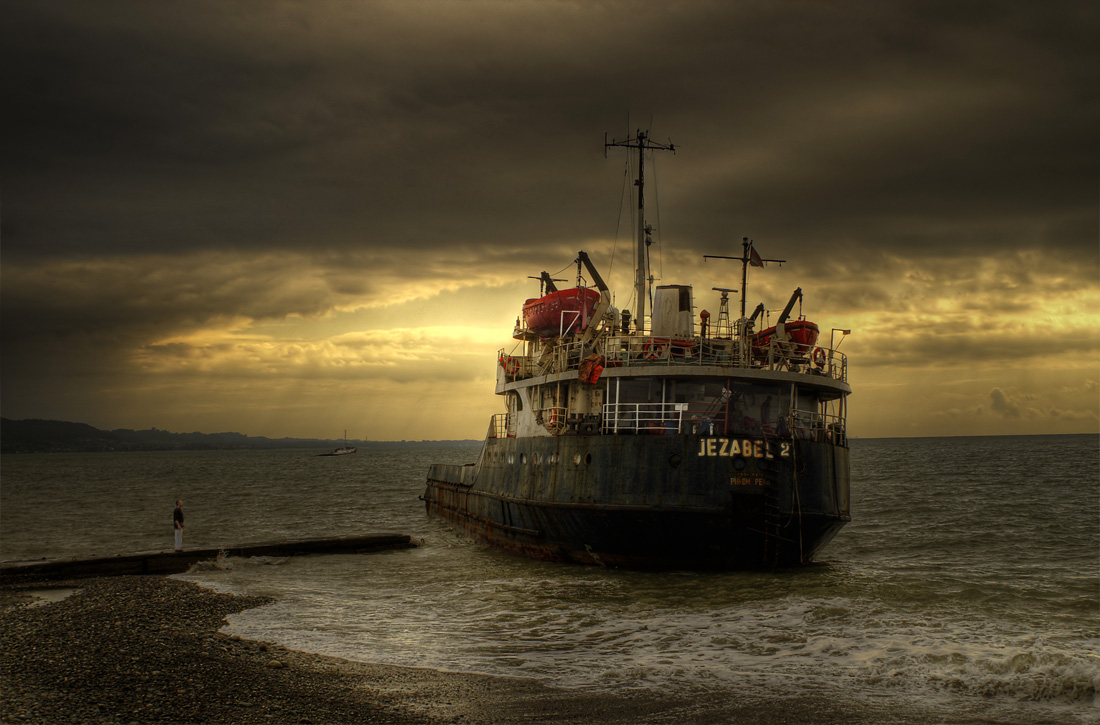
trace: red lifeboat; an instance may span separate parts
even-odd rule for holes
[[[819,329],[817,324],[804,320],[800,320],[785,323],[784,327],[787,335],[794,344],[794,355],[807,355],[816,344],[819,336]],[[775,335],[776,327],[772,326],[753,335],[752,344],[753,354],[760,359],[767,356],[769,346]]]
[[[579,287],[547,293],[544,297],[527,299],[523,307],[523,317],[527,328],[542,338],[551,338],[584,331],[600,298],[600,292],[595,289]]]

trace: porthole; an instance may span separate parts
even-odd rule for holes
[[[574,464],[578,466],[580,465],[582,458],[580,453],[578,453],[574,455],[573,460]]]
[[[514,454],[509,454],[507,458],[507,463],[511,465],[515,463]]]
[[[525,465],[527,462],[527,458],[525,453],[521,453],[520,460],[521,465]]]
[[[592,460],[591,454],[586,454],[584,458],[585,465],[587,466],[591,464],[591,460]]]

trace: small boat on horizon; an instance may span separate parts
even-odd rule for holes
[[[317,454],[320,456],[337,456],[353,454],[357,453],[357,447],[352,447],[347,445],[347,434],[345,429],[344,436],[344,446],[336,448],[332,452]]]

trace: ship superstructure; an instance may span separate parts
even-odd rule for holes
[[[711,288],[718,296],[718,316],[695,308],[695,290],[689,285],[657,285],[647,315],[648,279],[642,171],[646,150],[673,150],[638,133],[633,140],[605,144],[638,150],[638,247],[634,313],[614,309],[610,291],[586,252],[577,253],[577,287],[559,291],[548,273],[541,273],[542,296],[527,300],[513,333],[519,349],[498,354],[496,393],[505,399],[505,411],[492,417],[478,461],[465,466],[432,464],[424,497],[428,513],[446,519],[480,540],[531,557],[628,567],[745,568],[806,564],[849,519],[849,452],[846,435],[847,360],[833,345],[836,329],[825,346],[816,325],[793,313],[803,294],[797,288],[773,326],[760,330],[763,306],[746,316],[747,269],[774,261],[761,258],[748,238],[742,241],[742,269],[740,316],[731,320],[728,288]]]

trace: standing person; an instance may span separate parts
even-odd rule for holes
[[[184,517],[182,509],[183,504],[182,500],[177,500],[173,515],[174,536],[175,550],[182,551],[182,537],[184,526]]]

